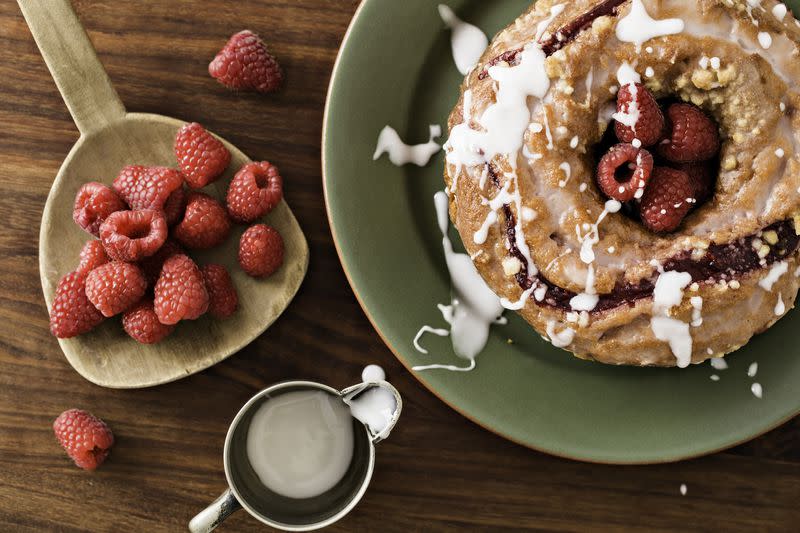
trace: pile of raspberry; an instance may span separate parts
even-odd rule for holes
[[[268,162],[255,162],[244,165],[230,182],[225,205],[199,190],[221,178],[230,164],[231,154],[220,141],[195,122],[180,129],[174,142],[178,168],[133,166],[124,167],[110,187],[97,182],[85,183],[76,194],[73,219],[84,231],[98,238],[88,241],[80,253],[80,262],[75,271],[60,278],[50,316],[51,332],[59,338],[69,338],[89,332],[107,318],[121,315],[124,331],[138,342],[146,344],[158,343],[170,334],[180,321],[196,319],[207,313],[215,318],[224,319],[235,313],[238,307],[238,293],[226,268],[216,264],[198,265],[190,256],[188,251],[216,248],[229,238],[233,223],[251,224],[274,209],[282,199],[282,178],[277,168]],[[264,224],[253,224],[245,231],[239,242],[238,263],[248,275],[261,278],[270,276],[282,266],[284,255],[284,240],[275,229]]]
[[[598,164],[596,179],[599,188],[608,197],[628,204],[628,212],[638,216],[645,227],[656,233],[674,232],[679,227],[690,211],[711,197],[714,189],[720,149],[720,138],[718,126],[703,110],[689,103],[677,102],[660,106],[650,91],[641,83],[628,83],[618,91],[614,133],[619,143],[610,147]]]

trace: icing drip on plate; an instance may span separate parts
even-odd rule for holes
[[[451,48],[455,64],[461,74],[466,75],[475,67],[489,43],[488,38],[480,29],[473,25],[466,23],[456,16],[452,9],[446,5],[440,4],[437,9],[443,21],[451,31]]]
[[[376,150],[373,156],[373,160],[379,159],[383,154],[388,153],[390,161],[396,166],[400,166],[411,163],[421,167],[427,165],[433,156],[442,149],[434,140],[442,135],[442,131],[440,125],[430,125],[430,140],[426,143],[413,146],[403,142],[395,129],[387,125],[381,132],[378,139]]]
[[[475,359],[485,346],[488,340],[491,325],[497,323],[503,312],[500,300],[485,283],[468,255],[454,252],[452,244],[447,234],[449,224],[448,211],[449,198],[445,192],[439,192],[434,196],[439,227],[442,234],[442,241],[447,267],[452,281],[453,299],[450,307],[445,318],[451,325],[450,331],[454,350],[457,356],[470,361],[466,367],[439,364],[413,367],[415,371],[442,369],[457,371],[469,371],[475,367]],[[419,336],[429,328],[424,326],[416,338],[418,342]]]

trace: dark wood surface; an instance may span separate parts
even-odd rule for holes
[[[0,531],[178,531],[225,487],[221,456],[226,427],[241,404],[264,386],[288,378],[309,378],[341,387],[351,384],[366,363],[379,362],[406,399],[404,415],[392,438],[381,445],[372,487],[356,510],[331,531],[563,530],[715,531],[796,530],[800,515],[800,423],[797,419],[763,437],[725,453],[673,465],[622,467],[584,464],[550,457],[507,442],[460,417],[420,386],[383,345],[359,307],[339,264],[327,223],[320,176],[320,132],[327,85],[337,50],[358,1],[350,0],[174,1],[119,2],[78,0],[73,2],[128,110],[154,112],[204,123],[254,157],[278,163],[286,180],[286,195],[306,233],[312,253],[309,275],[293,305],[269,331],[241,353],[203,373],[166,386],[140,391],[108,391],[86,382],[71,369],[50,333],[37,268],[37,238],[41,213],[52,179],[78,136],[14,1],[0,2],[0,362]],[[289,76],[285,92],[276,96],[231,95],[208,77],[206,64],[230,34],[247,26],[267,37]],[[57,446],[49,425],[61,411],[74,406],[94,411],[113,427],[118,441],[108,462],[92,475],[75,468]],[[240,512],[222,527],[221,531],[263,531],[255,520]],[[689,487],[685,497],[678,492],[682,482]]]

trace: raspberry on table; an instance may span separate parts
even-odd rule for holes
[[[687,103],[674,103],[667,109],[668,133],[665,140],[658,145],[658,153],[667,160],[676,163],[696,162],[709,160],[720,152],[720,137],[716,123],[698,107]]]
[[[176,169],[164,167],[147,167],[134,165],[123,168],[113,184],[114,188],[127,203],[131,210],[163,209],[165,204],[172,193],[183,185],[183,175]]]
[[[216,200],[208,195],[198,192],[189,193],[183,220],[174,228],[173,233],[174,238],[185,247],[193,249],[207,249],[217,246],[227,239],[231,228],[231,223],[224,207]]]
[[[654,160],[652,156],[647,150],[634,147],[633,145],[624,143],[613,146],[603,157],[598,165],[597,174],[597,183],[602,192],[610,198],[623,202],[630,201],[642,197],[653,170]]]
[[[173,332],[176,326],[162,324],[155,313],[153,301],[149,299],[145,299],[124,313],[122,320],[123,328],[130,337],[142,344],[157,344]]]
[[[97,236],[101,225],[106,218],[115,212],[127,209],[126,205],[116,192],[107,186],[97,182],[90,182],[82,185],[76,196],[73,212],[73,218],[77,225],[90,234]]]
[[[617,112],[614,116],[616,120],[615,131],[619,141],[626,143],[633,143],[634,139],[638,139],[644,147],[653,146],[662,138],[665,124],[664,116],[657,102],[651,92],[642,83],[631,83],[621,87],[617,96]],[[628,120],[637,119],[634,125],[624,124],[621,120]]]
[[[104,316],[109,317],[116,315],[128,309],[141,300],[147,290],[147,283],[143,273],[137,265],[118,261],[113,261],[97,268],[88,274],[86,281],[86,295],[91,302]]]
[[[187,195],[185,189],[181,186],[170,194],[165,203],[163,209],[168,226],[173,226],[181,220],[185,210]]]
[[[683,171],[666,167],[655,167],[649,183],[641,202],[640,213],[644,225],[653,232],[662,233],[671,232],[677,229],[694,205],[694,188],[687,173]]]
[[[163,246],[155,254],[140,261],[139,266],[143,271],[149,286],[154,286],[160,275],[164,262],[169,258],[175,255],[181,254],[185,254],[185,251],[178,243],[171,239],[167,239]]]
[[[244,165],[231,181],[227,194],[227,206],[230,217],[235,221],[241,223],[250,223],[271,211],[281,200],[283,196],[282,187],[282,178],[277,168],[268,162],[255,162]]]
[[[264,93],[273,92],[280,88],[283,81],[283,74],[279,65],[273,56],[269,52],[265,44],[259,36],[249,30],[245,30],[233,35],[209,65],[209,74],[230,89],[239,90],[249,90]]]
[[[212,135],[201,125],[197,123],[190,123],[182,127],[177,134],[174,147],[179,166],[188,185],[194,189],[202,188],[215,181],[224,173],[230,163],[231,155],[223,143]]]
[[[168,229],[163,211],[149,210],[139,211],[122,211],[112,214],[102,225],[100,231],[100,238],[109,257],[114,260],[121,261],[134,262],[153,255],[158,251],[167,239]]]
[[[85,244],[80,253],[80,262],[77,271],[87,274],[96,268],[110,261],[100,240],[91,240]]]
[[[201,271],[193,261],[187,255],[179,254],[167,259],[162,267],[162,271],[154,290],[155,295],[154,309],[159,321],[163,324],[171,325],[176,324],[182,320],[195,320],[207,312],[209,305],[209,297]]]
[[[106,460],[114,443],[114,436],[107,424],[90,413],[77,409],[70,409],[60,414],[53,423],[53,430],[59,443],[78,467],[87,470],[94,470]]]
[[[85,293],[87,272],[76,271],[63,276],[57,286],[50,314],[50,328],[53,335],[59,338],[70,338],[89,332],[106,319],[90,301]]]
[[[243,234],[240,240],[238,259],[241,268],[249,275],[253,277],[268,277],[278,270],[283,265],[284,255],[284,243],[280,234],[274,229],[264,224],[257,224],[247,229]]]
[[[224,266],[216,264],[208,264],[200,268],[204,279],[206,288],[209,295],[209,307],[208,312],[216,318],[224,319],[234,314],[238,307],[238,294],[231,278]]]

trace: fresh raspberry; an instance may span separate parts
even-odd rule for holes
[[[182,219],[185,210],[187,194],[183,187],[179,187],[168,197],[163,207],[167,223],[170,227],[174,225]]]
[[[227,203],[228,213],[234,221],[241,223],[249,223],[254,221],[272,210],[282,200],[282,178],[277,168],[268,162],[258,162],[244,165],[231,181],[227,196]]]
[[[257,224],[247,229],[243,234],[240,241],[238,260],[241,267],[248,275],[255,277],[268,277],[280,268],[284,259],[284,245],[282,237],[276,230],[264,224]]]
[[[676,169],[686,172],[689,177],[694,189],[693,197],[696,200],[695,205],[701,204],[707,201],[713,196],[716,179],[717,167],[708,161],[701,163],[694,163],[674,164]]]
[[[134,264],[117,261],[113,261],[97,268],[88,274],[86,281],[86,296],[104,316],[109,317],[116,315],[128,309],[143,297],[147,288],[147,282],[140,268]]]
[[[639,149],[630,144],[617,144],[611,148],[601,160],[597,170],[597,182],[602,192],[611,198],[624,202],[637,198],[641,198],[652,172],[654,163],[652,155],[646,149]]]
[[[204,279],[206,288],[209,295],[209,307],[208,312],[214,317],[223,319],[232,315],[238,309],[238,294],[230,276],[225,267],[215,264],[201,266],[201,271]]]
[[[658,150],[660,155],[671,162],[680,163],[703,161],[713,158],[720,151],[720,139],[717,124],[699,108],[693,105],[685,103],[671,104],[667,111],[668,125],[668,134],[666,139],[659,144]]]
[[[191,123],[183,126],[177,134],[174,147],[179,166],[188,185],[194,189],[202,188],[218,179],[229,165],[232,156],[223,143],[213,136],[198,123]]]
[[[282,85],[283,75],[280,67],[275,59],[269,52],[265,44],[258,35],[249,30],[244,30],[232,36],[228,42],[209,65],[209,74],[230,89],[239,90],[250,90],[265,93],[274,92]]]
[[[163,209],[170,195],[183,185],[183,176],[178,170],[165,167],[126,166],[112,184],[114,188],[127,203],[131,210]]]
[[[644,225],[653,232],[662,233],[674,231],[678,228],[685,217],[694,205],[693,200],[694,188],[686,172],[666,167],[655,167],[652,175],[641,202],[640,213]]]
[[[115,213],[104,222],[100,230],[100,238],[109,257],[114,260],[134,262],[153,255],[158,251],[167,239],[168,229],[163,211],[149,210],[139,211],[122,211]]]
[[[215,199],[203,193],[191,192],[188,196],[187,204],[183,219],[173,230],[174,237],[185,247],[195,249],[203,249],[212,248],[220,244],[228,237],[231,227],[231,223],[224,207]]]
[[[91,240],[86,243],[80,253],[80,262],[77,271],[87,274],[96,268],[110,261],[100,240]]]
[[[169,258],[178,254],[184,254],[185,250],[174,240],[168,239],[160,249],[152,256],[143,259],[139,264],[140,267],[143,271],[149,286],[154,286],[160,275],[164,262]]]
[[[87,273],[77,271],[68,274],[61,278],[56,289],[50,316],[50,327],[52,334],[59,338],[71,338],[89,331],[104,321],[104,317],[89,300],[85,292]]]
[[[172,333],[175,328],[175,325],[165,325],[160,323],[154,309],[153,300],[145,299],[127,311],[123,316],[122,320],[123,328],[128,335],[140,343],[145,344],[154,344],[158,343]]]
[[[73,219],[83,230],[97,237],[100,226],[106,218],[115,212],[126,209],[125,204],[115,191],[103,184],[96,182],[90,182],[83,185],[79,190],[76,196],[73,213]]]
[[[53,423],[53,430],[59,443],[78,467],[87,470],[94,470],[103,463],[109,454],[110,450],[114,443],[114,437],[110,429],[102,420],[83,410],[71,409],[61,413]]]
[[[199,318],[209,309],[209,296],[206,289],[202,273],[195,263],[186,255],[180,254],[169,258],[164,263],[161,274],[155,286],[154,309],[159,321],[163,324],[172,325],[182,320],[193,320]]]
[[[645,86],[639,83],[635,84],[630,83],[621,87],[617,96],[617,110],[615,128],[616,135],[621,142],[632,143],[635,139],[639,139],[644,147],[654,146],[662,137],[664,129],[665,121],[662,111],[652,94]],[[629,121],[636,120],[635,124],[624,124],[625,120]]]

